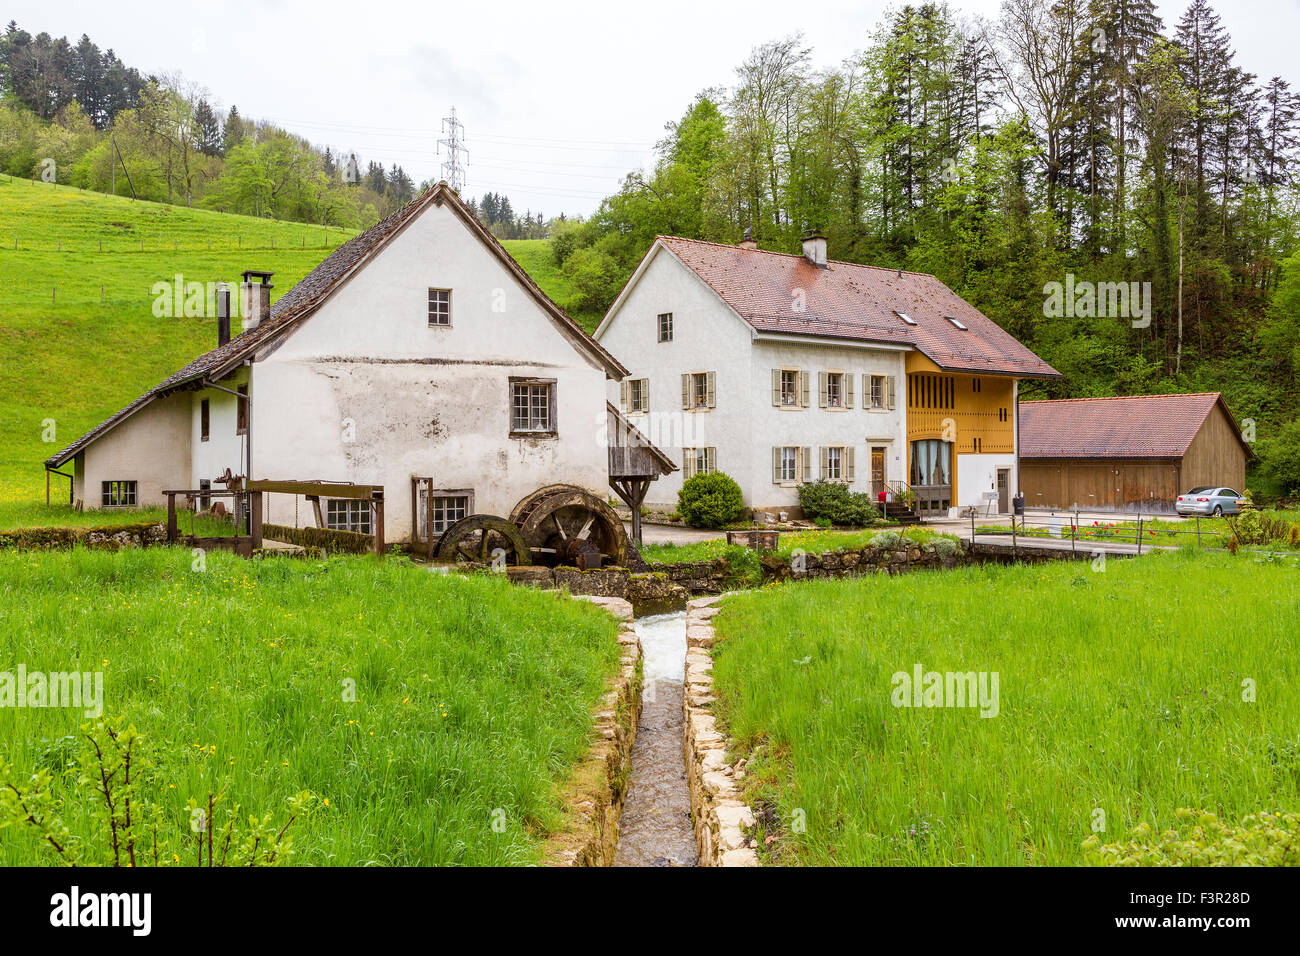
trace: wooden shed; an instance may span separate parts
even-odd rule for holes
[[[1176,496],[1194,486],[1223,485],[1244,493],[1246,461],[1253,456],[1220,392],[1021,402],[1020,407],[1020,485],[1028,506],[1096,510],[1172,512]]]

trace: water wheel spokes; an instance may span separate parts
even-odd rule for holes
[[[522,500],[511,515],[537,559],[547,564],[568,564],[585,569],[609,565],[624,565],[628,551],[627,535],[621,520],[609,505],[599,497],[576,486],[557,485],[543,488]]]
[[[437,560],[450,563],[491,564],[501,560],[508,566],[528,565],[532,563],[531,552],[518,528],[508,520],[497,516],[480,514],[468,516],[454,523],[440,537],[436,553]]]

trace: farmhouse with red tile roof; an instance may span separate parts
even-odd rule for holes
[[[1061,378],[1047,363],[931,275],[827,260],[825,238],[810,233],[799,256],[760,250],[751,239],[736,246],[659,236],[594,335],[632,370],[619,388],[618,403],[658,446],[679,457],[684,470],[655,484],[656,504],[671,505],[683,480],[698,472],[723,471],[738,480],[750,508],[788,512],[797,506],[798,484],[823,477],[877,497],[913,493],[921,514],[945,513],[961,505],[1008,507],[1017,486],[1018,381]]]

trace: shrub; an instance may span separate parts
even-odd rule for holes
[[[871,540],[870,545],[881,550],[898,550],[907,543],[907,539],[902,535],[893,531],[886,531],[874,536]]]
[[[1244,817],[1240,826],[1234,827],[1219,820],[1215,814],[1183,808],[1175,812],[1177,822],[1159,834],[1145,821],[1135,828],[1129,841],[1103,845],[1094,833],[1081,845],[1088,865],[1114,866],[1300,866],[1300,814],[1262,812]]]
[[[720,528],[740,517],[744,509],[742,492],[738,484],[727,474],[719,472],[708,474],[698,474],[686,480],[678,496],[678,510],[685,524],[693,527],[708,528]]]
[[[878,513],[868,494],[851,492],[847,486],[838,482],[820,480],[799,485],[799,502],[805,517],[820,524],[822,518],[834,525],[852,527],[865,527],[877,519]]]

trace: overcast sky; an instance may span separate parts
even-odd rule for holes
[[[110,4],[99,0],[8,0],[5,13],[27,31],[77,39],[83,33],[144,73],[178,72],[207,88],[225,109],[235,103],[243,116],[271,119],[319,144],[356,152],[361,160],[401,164],[417,182],[440,175],[439,123],[453,105],[464,124],[469,155],[465,195],[505,191],[518,212],[587,214],[617,186],[624,172],[648,162],[666,121],[677,118],[700,89],[731,84],[735,66],[759,43],[803,30],[818,66],[835,65],[865,45],[865,37],[891,5],[879,0],[661,0],[651,3],[490,0],[471,2],[332,2],[204,0],[190,8],[179,2]],[[1236,45],[1240,65],[1264,78],[1279,75],[1300,87],[1295,48],[1300,37],[1300,0],[1220,0],[1215,4]],[[963,0],[951,4],[961,16],[995,17],[1001,0]],[[1167,27],[1180,19],[1187,0],[1156,0]]]

